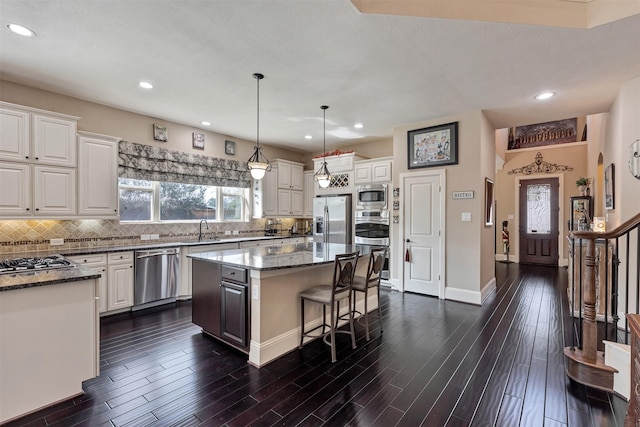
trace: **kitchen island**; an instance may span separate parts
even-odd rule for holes
[[[193,322],[203,327],[203,331],[249,354],[249,362],[257,368],[298,347],[300,337],[300,303],[298,295],[301,291],[320,284],[331,284],[333,276],[333,264],[335,255],[357,251],[361,252],[355,275],[365,276],[371,246],[363,245],[349,245],[330,243],[311,242],[297,245],[281,245],[207,252],[188,255],[192,260]],[[322,308],[311,305],[306,311],[306,328],[311,328],[322,323]],[[376,295],[371,295],[368,304],[370,309],[375,309],[378,303]],[[364,304],[361,298],[357,303],[357,309],[362,312]],[[341,306],[341,312],[345,314],[349,308]]]
[[[25,272],[0,276],[0,424],[38,409],[83,393],[82,381],[98,376],[99,328],[96,301],[96,281],[100,274],[84,266],[45,271]]]

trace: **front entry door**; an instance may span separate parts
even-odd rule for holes
[[[559,213],[558,196],[559,182],[558,178],[548,178],[544,179],[520,180],[519,203],[520,220],[519,227],[519,243],[520,247],[519,262],[525,264],[558,265],[558,219]]]
[[[402,255],[404,262],[404,290],[439,297],[440,293],[440,282],[441,259],[444,248],[441,240],[441,210],[440,175],[416,174],[408,174],[403,179],[403,232],[404,242]]]

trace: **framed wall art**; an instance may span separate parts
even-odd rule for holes
[[[408,131],[408,169],[450,165],[458,164],[458,122],[445,124],[416,130]]]
[[[225,143],[225,154],[230,155],[235,155],[235,149],[236,149],[234,141],[226,140]]]
[[[154,123],[153,126],[153,136],[154,140],[162,142],[167,142],[168,140],[168,131],[166,126],[159,125]]]
[[[204,149],[205,138],[204,134],[194,132],[192,135],[192,147],[198,149]]]
[[[494,181],[488,178],[485,178],[485,204],[484,202],[485,210],[485,227],[493,226],[494,222]]]
[[[609,210],[613,210],[615,206],[615,193],[614,195],[615,187],[615,181],[614,183],[615,171],[614,165],[613,163],[606,167],[604,173],[604,177],[605,209]]]

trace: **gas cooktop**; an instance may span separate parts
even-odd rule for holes
[[[39,271],[71,267],[75,267],[75,265],[69,261],[65,259],[60,255],[50,255],[45,257],[29,257],[9,259],[0,260],[0,274],[10,274]]]

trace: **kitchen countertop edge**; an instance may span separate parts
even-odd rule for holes
[[[21,289],[44,286],[94,279],[101,277],[101,273],[97,272],[89,267],[82,265],[77,265],[76,267],[70,268],[63,268],[50,270],[40,271],[31,274],[27,273],[11,274],[0,276],[0,292]]]

